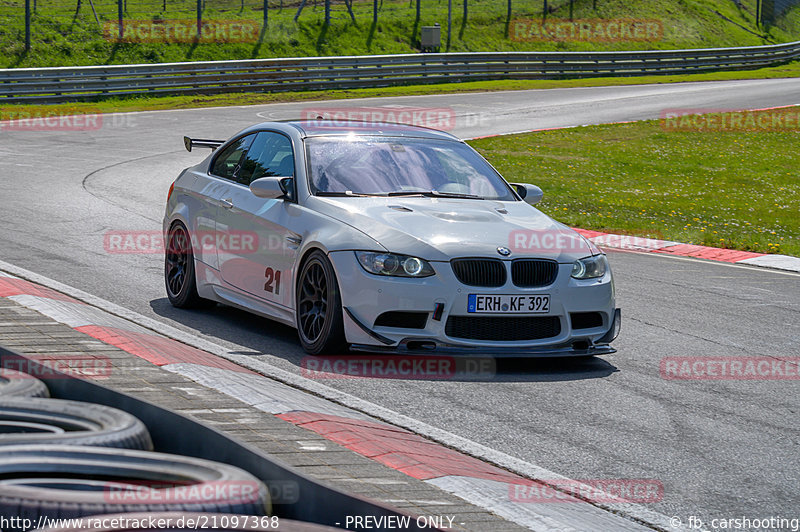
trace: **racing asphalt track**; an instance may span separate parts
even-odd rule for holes
[[[692,514],[707,522],[714,517],[797,517],[797,488],[800,484],[799,381],[669,381],[658,376],[662,356],[756,355],[791,356],[800,355],[800,275],[650,254],[610,252],[624,324],[615,355],[589,361],[546,362],[533,360],[500,362],[496,378],[473,382],[326,379],[325,384],[574,479],[651,478],[664,482],[665,499],[647,508],[685,520]],[[452,108],[458,116],[454,134],[470,137],[532,129],[654,118],[665,108],[760,108],[800,103],[800,79],[589,88],[398,98],[140,113],[106,117],[100,130],[76,132],[19,132],[0,130],[0,168],[2,179],[0,258],[295,373],[303,355],[292,329],[222,306],[210,311],[179,311],[170,307],[163,289],[161,254],[107,254],[102,237],[109,230],[159,230],[167,188],[180,170],[208,154],[184,152],[181,135],[222,139],[262,118],[297,118],[302,108],[398,106]]]

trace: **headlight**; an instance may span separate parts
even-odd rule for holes
[[[608,269],[607,259],[605,255],[597,255],[576,260],[573,266],[571,276],[577,279],[588,279],[603,277]]]
[[[426,277],[434,274],[433,269],[428,262],[420,258],[398,254],[360,251],[356,251],[355,254],[358,261],[365,270],[370,273],[380,275],[407,277]]]

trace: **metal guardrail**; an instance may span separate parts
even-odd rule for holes
[[[143,94],[207,94],[248,91],[279,92],[301,90],[318,90],[505,79],[547,79],[565,77],[631,76],[653,74],[679,74],[719,70],[743,70],[779,64],[800,57],[800,41],[784,44],[734,48],[613,52],[519,52],[451,53],[265,59],[105,66],[0,69],[0,103],[64,102]]]

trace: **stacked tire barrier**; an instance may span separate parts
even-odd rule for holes
[[[96,404],[47,398],[10,398],[3,397],[0,401],[0,446],[30,444],[53,444],[84,445],[145,450],[152,450],[153,446],[150,436],[142,422],[130,414],[114,408]]]
[[[0,373],[0,398],[17,397],[49,397],[49,391],[46,385],[42,381],[24,373],[15,370],[3,369]]]
[[[265,485],[241,469],[215,462],[175,455],[128,449],[115,449],[77,445],[19,445],[2,448],[0,462],[0,471],[6,479],[0,486],[0,515],[13,516],[36,523],[42,515],[52,519],[73,518],[120,512],[174,511],[218,512],[254,516],[269,514],[269,498]]]
[[[97,531],[214,529],[221,530],[284,530],[292,532],[316,532],[336,530],[350,516],[360,515],[373,519],[410,515],[375,501],[331,487],[283,463],[254,446],[239,441],[213,427],[169,409],[58,370],[0,345],[0,517],[7,520],[2,532],[36,529]],[[8,526],[8,519],[24,517],[34,526]],[[405,531],[414,532],[434,529],[416,524],[413,518]],[[84,523],[52,522],[53,517],[84,519]],[[6,368],[23,369],[40,377],[41,383],[29,376]],[[148,524],[163,518],[173,524]],[[137,522],[137,517],[147,516],[148,523]]]
[[[3,529],[22,532],[31,528],[22,523],[52,523],[56,520],[85,517],[103,526],[48,527],[49,530],[148,530],[137,523],[146,522],[170,523],[166,530],[209,528],[220,530],[282,530],[308,532],[334,529],[306,523],[270,518],[271,508],[269,493],[264,483],[240,468],[200,458],[154,452],[151,437],[143,422],[127,412],[104,405],[50,398],[47,386],[38,378],[13,370],[1,370],[0,378],[0,513],[11,526]]]

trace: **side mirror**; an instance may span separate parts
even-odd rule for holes
[[[512,183],[511,185],[522,199],[527,203],[531,205],[537,205],[543,198],[543,192],[541,188],[535,185],[529,184]]]
[[[262,177],[251,182],[249,186],[252,193],[257,197],[267,199],[275,199],[283,197],[286,193],[286,189],[285,180],[291,180],[291,177]]]

